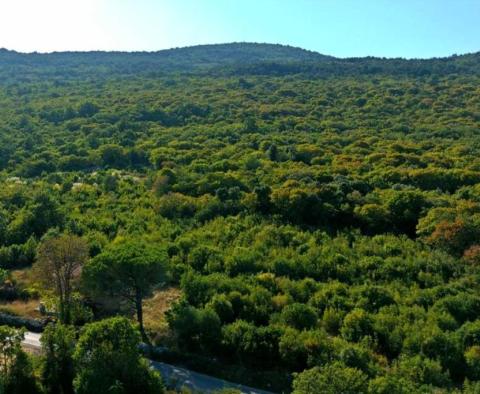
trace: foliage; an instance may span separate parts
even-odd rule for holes
[[[21,342],[24,337],[24,332],[5,326],[0,326],[0,392],[4,393],[21,394],[34,394],[40,392],[36,383],[31,362],[27,355],[21,348]]]
[[[367,377],[360,371],[356,369],[343,366],[343,364],[335,363],[323,368],[315,368],[302,372],[296,376],[293,385],[293,393],[298,394],[329,393],[328,394],[344,393],[347,394],[367,393]]]
[[[72,316],[73,293],[76,280],[88,255],[88,248],[86,243],[81,237],[66,234],[61,236],[53,238],[46,238],[39,247],[38,252],[38,260],[35,267],[38,279],[58,297],[59,303],[59,316],[61,321],[67,324],[71,322]]]
[[[93,300],[97,317],[110,314],[109,301],[121,300],[135,310],[143,332],[142,301],[167,280],[179,287],[184,297],[167,314],[174,347],[283,378],[298,372],[293,388],[299,392],[349,392],[394,393],[460,390],[478,392],[480,226],[479,53],[428,60],[383,59],[337,59],[291,47],[241,43],[228,45],[204,46],[151,53],[87,53],[21,54],[0,49],[0,148],[0,268],[10,271],[41,264],[45,245],[65,233],[82,239],[89,258],[73,307]],[[92,378],[105,383],[86,363],[82,352],[77,387],[87,387]],[[113,359],[103,359],[93,351],[102,369],[107,363],[120,367]],[[4,275],[4,286],[10,286],[10,277]],[[99,346],[110,346],[105,337]]]
[[[130,240],[112,246],[94,258],[87,264],[83,273],[84,281],[94,292],[102,292],[120,296],[132,303],[136,310],[141,332],[144,336],[143,315],[143,299],[150,294],[154,286],[165,282],[167,273],[167,255],[163,249],[146,243],[141,240]]]
[[[75,347],[75,332],[72,327],[59,324],[55,325],[50,324],[43,333],[41,339],[44,359],[43,368],[41,374],[41,380],[46,392],[52,394],[73,394],[73,381],[75,373],[73,358],[73,354]]]
[[[75,393],[109,392],[122,393],[163,393],[163,387],[159,375],[148,367],[147,362],[140,357],[138,347],[140,337],[129,321],[124,318],[113,318],[86,325],[81,334],[73,356],[77,371],[74,383]]]

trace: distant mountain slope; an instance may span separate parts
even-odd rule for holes
[[[326,77],[334,75],[393,74],[421,75],[467,73],[480,73],[480,53],[442,58],[416,60],[375,58],[371,57],[359,58],[341,59],[294,47],[274,44],[240,43],[205,45],[165,50],[154,52],[58,52],[47,54],[32,53],[26,54],[0,48],[0,76],[4,79],[14,79],[31,78],[35,76],[52,77],[58,76],[69,79],[91,75],[98,77],[114,74],[122,75],[147,73],[151,74],[186,73],[245,75],[253,74],[270,75],[296,74],[301,73],[319,77]]]
[[[181,61],[188,59],[197,64],[214,64],[218,65],[233,64],[249,64],[263,62],[288,62],[311,61],[322,61],[335,58],[324,55],[296,47],[274,44],[238,43],[227,44],[205,45],[181,48],[177,48],[158,52],[156,53],[170,59],[175,59]]]
[[[262,62],[291,62],[318,61],[334,58],[314,52],[289,46],[274,44],[232,43],[228,44],[203,45],[148,52],[105,52],[101,51],[83,52],[55,52],[46,54],[34,53],[21,53],[0,48],[0,63],[5,64],[55,65],[60,66],[76,65],[81,64],[119,66],[126,62],[130,62],[135,65],[148,64],[162,66],[169,68],[173,66],[183,69],[202,67],[222,66],[236,64],[252,64]]]

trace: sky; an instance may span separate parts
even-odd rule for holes
[[[170,48],[204,44],[235,42],[262,42],[287,44],[339,57],[373,56],[390,57],[423,58],[436,57],[480,51],[480,0],[0,0],[0,47],[25,52],[46,52],[72,50],[94,50],[153,51]]]

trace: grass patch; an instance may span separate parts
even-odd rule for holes
[[[5,301],[0,302],[0,312],[1,312],[17,316],[29,318],[33,318],[37,319],[42,317],[36,309],[39,305],[39,301],[34,299],[25,301],[21,300],[17,300],[10,302],[3,302]]]
[[[143,309],[144,313],[144,324],[152,340],[156,343],[160,342],[165,345],[166,343],[170,342],[171,335],[165,316],[165,312],[169,310],[172,304],[181,298],[181,291],[177,288],[171,287],[157,291],[156,291],[152,297],[146,300],[145,300]]]

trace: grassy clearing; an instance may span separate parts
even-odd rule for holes
[[[156,291],[152,297],[144,302],[144,321],[146,329],[150,334],[154,342],[168,343],[171,336],[165,316],[165,312],[169,310],[172,304],[180,298],[182,292],[177,288],[171,287],[169,288]]]
[[[26,301],[21,300],[17,300],[9,302],[4,301],[0,302],[0,312],[17,315],[18,316],[32,318],[40,318],[41,316],[39,312],[35,309],[39,307],[39,301],[35,299],[31,299]]]
[[[4,300],[0,300],[0,312],[2,312],[28,318],[40,318],[41,316],[37,309],[39,305],[39,300],[33,273],[31,267],[19,270],[12,270],[10,273],[12,281],[18,292],[18,297],[15,299],[10,301]],[[24,290],[29,288],[28,296],[25,296]]]

